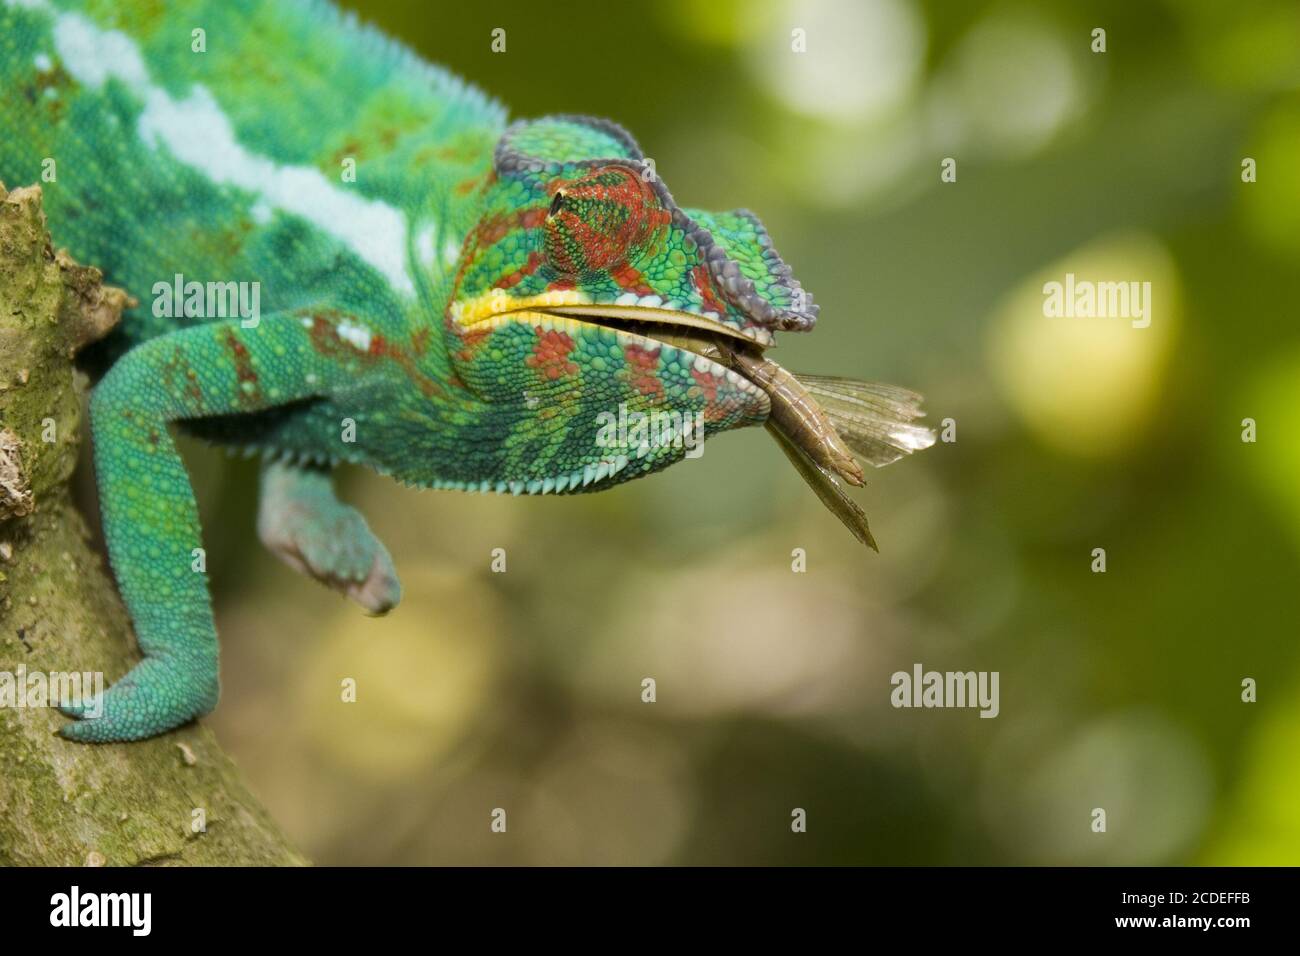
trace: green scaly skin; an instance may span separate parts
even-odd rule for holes
[[[328,469],[340,462],[358,463],[418,486],[532,494],[599,490],[665,467],[686,454],[681,440],[619,448],[601,432],[610,415],[658,411],[704,422],[704,437],[767,420],[770,399],[756,385],[689,349],[662,342],[636,321],[770,346],[774,331],[810,329],[817,313],[750,212],[713,213],[679,208],[629,135],[609,122],[565,115],[507,126],[503,110],[478,92],[319,1],[230,0],[165,4],[119,0],[0,0],[0,180],[12,185],[41,181],[55,241],[141,301],[92,358],[111,367],[93,390],[91,412],[104,531],[120,589],[134,623],[144,660],[107,691],[97,716],[67,705],[64,736],[86,742],[148,738],[210,711],[218,700],[218,651],[194,496],[168,426],[265,455],[259,534],[281,558],[382,614],[401,594],[388,554],[357,513],[333,497]],[[260,283],[260,322],[156,309],[177,273],[187,281]],[[194,28],[205,30],[206,52],[194,52]]]

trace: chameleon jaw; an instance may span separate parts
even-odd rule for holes
[[[734,421],[724,427],[763,422],[771,410],[767,394],[761,387],[723,361],[723,348],[711,348],[707,343],[722,337],[712,332],[683,325],[605,319],[602,309],[579,312],[565,308],[533,308],[510,309],[477,317],[472,323],[459,325],[464,332],[493,332],[519,326],[535,329],[537,343],[547,342],[546,333],[562,333],[573,342],[584,341],[591,347],[640,356],[652,361],[650,369],[629,366],[628,371],[603,371],[597,374],[611,376],[610,381],[635,393],[660,364],[685,374],[687,386],[694,375],[695,387],[691,402],[717,403],[729,419],[743,414],[744,421]],[[643,473],[642,455],[614,447],[572,470],[543,474],[518,474],[474,482],[434,485],[472,491],[520,494],[571,493],[600,489]],[[670,412],[676,407],[661,389],[658,398],[646,400],[660,405],[661,410]],[[688,413],[706,415],[702,405],[700,411]],[[739,346],[749,343],[732,339]]]
[[[650,331],[648,337],[657,339],[656,329],[692,336],[717,334],[742,345],[765,349],[775,344],[772,332],[759,328],[737,329],[722,322],[714,312],[696,313],[662,301],[656,296],[638,298],[629,295],[609,303],[596,302],[588,294],[574,290],[553,290],[538,295],[515,298],[498,289],[468,301],[453,303],[448,316],[462,329],[499,326],[502,322],[526,320],[524,316],[548,315],[565,316],[592,324],[618,328],[625,324],[633,324]]]
[[[665,321],[661,318],[642,320],[611,319],[604,310],[578,311],[567,309],[517,309],[482,318],[470,328],[494,329],[510,324],[529,324],[550,331],[575,333],[582,329],[602,328],[614,333],[620,340],[649,349],[665,346],[694,354],[696,369],[727,380],[737,387],[766,397],[766,392],[747,376],[733,369],[725,355],[737,345],[749,345],[748,340],[732,335],[733,347],[729,348],[716,341],[718,330]]]
[[[766,390],[740,367],[734,357],[738,353],[746,353],[758,358],[762,353],[762,347],[724,326],[684,313],[660,309],[579,305],[571,306],[512,309],[480,317],[466,328],[495,329],[510,324],[530,324],[549,330],[574,333],[582,328],[601,328],[614,333],[620,340],[648,349],[667,346],[694,355],[697,370],[726,378],[738,387],[766,395]]]
[[[700,333],[722,335],[742,345],[755,345],[761,349],[773,344],[771,334],[765,332],[762,341],[749,337],[711,317],[713,313],[701,315],[685,311],[642,305],[593,305],[568,306],[545,310],[550,312],[617,328],[623,322],[675,331],[687,336]],[[649,337],[657,337],[651,332]]]

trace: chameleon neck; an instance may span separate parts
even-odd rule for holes
[[[95,264],[139,301],[93,363],[102,369],[133,346],[184,327],[229,318],[236,299],[209,290],[231,284],[264,314],[299,312],[315,346],[358,371],[356,402],[390,392],[410,395],[410,408],[390,409],[390,418],[421,429],[419,455],[454,455],[473,400],[452,385],[441,323],[463,238],[479,215],[480,193],[506,119],[502,108],[479,91],[319,1],[222,0],[201,5],[67,0],[0,0],[0,123],[0,182],[42,184],[54,240],[81,261]],[[220,419],[192,429],[216,440],[307,457],[333,446],[351,410],[339,401],[269,411],[236,428]],[[428,457],[409,470],[387,441],[404,430],[391,423],[374,422],[344,454],[392,472],[430,473]]]

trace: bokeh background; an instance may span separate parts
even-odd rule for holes
[[[392,550],[406,587],[403,605],[379,621],[267,557],[254,538],[256,465],[186,444],[204,515],[223,651],[224,701],[210,723],[290,836],[319,864],[1300,863],[1300,587],[1300,7],[1293,0],[965,3],[906,0],[773,0],[621,4],[348,2],[348,6],[529,117],[562,110],[612,117],[633,131],[683,205],[754,208],[823,311],[814,335],[785,335],[774,357],[792,369],[900,382],[926,393],[931,423],[952,418],[958,439],[874,474],[861,495],[882,553],[865,552],[807,490],[762,430],[720,437],[701,458],[600,495],[533,499],[413,491],[357,470],[342,473],[343,489]],[[1044,318],[1041,285],[1065,275],[1153,283],[1153,324]],[[929,669],[1000,671],[1001,714],[891,708],[889,675],[919,662]],[[339,702],[342,678],[360,682],[357,703]],[[942,158],[957,159],[957,183],[940,183]],[[507,29],[507,53],[490,52],[492,28]],[[489,832],[495,807],[507,809],[508,833]],[[792,28],[807,30],[807,53],[790,52]],[[1107,833],[1091,832],[1092,808],[1107,809]],[[791,573],[791,549],[806,549],[807,573]],[[1258,182],[1242,183],[1242,158],[1257,160]],[[807,833],[790,832],[794,807],[807,810]],[[490,572],[493,548],[506,549],[507,573]],[[642,678],[657,680],[657,702],[641,702]],[[1242,702],[1242,679],[1258,681],[1258,702]],[[1094,27],[1107,30],[1105,54],[1090,51]],[[1258,441],[1242,442],[1242,419],[1257,421]],[[1091,571],[1097,547],[1107,549],[1107,572]]]

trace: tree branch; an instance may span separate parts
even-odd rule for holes
[[[37,186],[8,192],[0,184],[0,764],[0,865],[89,865],[305,864],[252,794],[209,730],[196,724],[145,742],[113,745],[76,744],[54,735],[65,719],[53,706],[40,706],[40,686],[51,672],[102,671],[106,685],[122,676],[135,660],[128,616],[98,555],[91,550],[85,521],[72,506],[68,486],[77,459],[85,383],[72,366],[76,350],[108,333],[130,301],[124,292],[101,285],[99,270],[81,266],[51,247]]]

